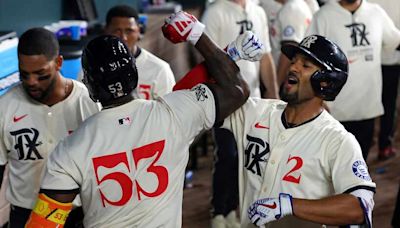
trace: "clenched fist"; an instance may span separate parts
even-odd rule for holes
[[[196,17],[184,11],[182,11],[172,14],[167,18],[166,17],[165,22],[162,27],[162,31],[165,37],[173,43],[177,43],[189,41],[194,45],[195,45],[201,36],[203,32],[205,27],[202,23],[198,21]]]

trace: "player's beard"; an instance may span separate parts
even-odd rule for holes
[[[42,90],[43,89],[39,89],[40,93],[41,92],[38,96],[34,96],[29,92],[30,88],[28,86],[24,85],[23,85],[27,94],[33,99],[37,101],[42,102],[46,100],[52,93],[54,91],[57,77],[53,76],[49,85],[46,89]]]
[[[281,94],[281,99],[286,102],[287,102],[289,106],[293,106],[304,103],[305,102],[314,98],[306,95],[300,96],[299,93],[300,81],[297,85],[298,86],[297,90],[295,92],[289,93],[288,93],[286,89],[283,89],[282,93]]]
[[[289,104],[297,104],[299,99],[298,98],[298,91],[297,91],[294,93],[289,94],[286,90],[283,90],[283,91],[281,95],[281,99]]]

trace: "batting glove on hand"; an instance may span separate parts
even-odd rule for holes
[[[255,35],[254,33],[250,31],[246,31],[246,32],[238,36],[235,41],[232,42],[228,45],[227,50],[228,55],[230,56],[232,60],[237,61],[241,59],[242,59],[250,61],[259,61],[265,51],[265,47],[264,46]]]
[[[292,196],[284,193],[280,193],[279,198],[267,198],[258,200],[251,205],[248,210],[248,216],[252,223],[258,226],[261,226],[272,221],[278,220],[285,216],[293,214],[292,203]]]
[[[189,41],[194,45],[195,45],[201,36],[205,28],[205,25],[198,21],[196,17],[190,14],[183,11],[179,11],[179,12],[171,14],[168,18],[165,19],[165,23],[162,27],[162,31],[165,37],[173,43],[179,43]]]

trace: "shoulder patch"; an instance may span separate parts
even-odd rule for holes
[[[291,26],[289,26],[291,25],[287,26],[284,28],[283,35],[287,37],[290,36],[291,36],[295,33],[295,29]]]
[[[368,172],[367,166],[366,166],[365,162],[361,160],[358,160],[354,162],[352,166],[352,170],[355,176],[356,176],[362,179],[367,181],[371,181],[371,178]]]

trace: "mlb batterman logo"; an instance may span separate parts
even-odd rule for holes
[[[364,161],[358,160],[354,162],[352,166],[352,170],[355,175],[360,178],[369,181],[371,181],[371,179],[368,172],[367,167]]]

